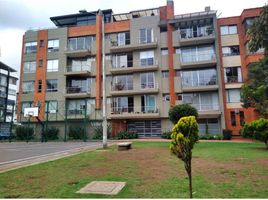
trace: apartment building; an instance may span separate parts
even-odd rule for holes
[[[218,19],[219,40],[220,50],[220,60],[222,67],[222,74],[224,106],[226,128],[232,130],[233,135],[239,135],[239,131],[242,127],[245,122],[249,122],[254,120],[258,118],[258,113],[252,108],[247,108],[249,109],[242,108],[240,100],[240,91],[243,84],[247,78],[247,73],[248,69],[252,63],[256,62],[263,57],[263,53],[264,49],[260,48],[257,52],[253,53],[249,52],[248,47],[248,43],[249,39],[246,34],[247,31],[250,27],[255,19],[260,15],[262,8],[244,9],[240,16],[231,17],[223,18]]]
[[[89,127],[93,123],[99,123],[102,119],[102,86],[106,87],[108,121],[114,134],[122,130],[136,131],[140,137],[159,137],[163,131],[171,129],[172,125],[168,118],[168,112],[170,107],[178,104],[187,103],[197,108],[199,114],[198,121],[201,134],[208,133],[216,134],[226,127],[235,131],[239,130],[239,120],[251,120],[255,117],[253,109],[244,110],[240,102],[232,102],[239,90],[246,75],[246,68],[257,56],[246,53],[246,40],[244,27],[255,16],[251,10],[245,10],[241,16],[237,17],[217,19],[216,12],[207,7],[204,11],[186,14],[175,15],[173,1],[167,0],[167,4],[161,7],[118,14],[114,14],[111,9],[91,12],[83,10],[76,14],[53,17],[51,19],[57,27],[52,29],[26,31],[23,40],[19,95],[18,100],[18,120],[25,123],[28,119],[23,117],[24,107],[40,106],[40,119],[60,128],[62,134],[68,127],[65,122],[70,121],[78,126],[83,124]],[[106,82],[102,83],[102,63],[104,59]],[[233,127],[234,115],[237,126]],[[104,55],[102,52],[104,43]]]
[[[3,126],[4,127],[3,123],[7,122],[16,121],[16,117],[15,112],[16,104],[17,84],[18,76],[17,78],[16,70],[10,67],[4,63],[0,61],[0,121],[1,125],[0,127],[1,131]]]

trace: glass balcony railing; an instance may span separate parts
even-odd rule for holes
[[[182,80],[183,86],[184,87],[195,87],[204,86],[215,85],[217,84],[217,80],[216,77],[212,77],[210,78],[206,78],[200,79],[199,77],[199,80],[188,79],[184,79]]]
[[[86,71],[90,71],[91,70],[91,66],[87,65],[83,65],[81,66],[67,66],[67,72],[77,72]]]
[[[125,106],[119,107],[115,106],[114,108],[113,106],[111,110],[112,114],[132,113],[137,113],[135,114],[144,113],[159,113],[159,109],[157,107],[153,106],[139,106],[135,107],[131,106]]]
[[[118,91],[129,90],[133,90],[133,83],[124,84],[122,83],[115,83],[113,84],[112,85],[112,91]]]
[[[218,111],[219,109],[219,104],[190,104],[197,109],[199,111]]]
[[[201,53],[197,55],[190,55],[192,54],[187,55],[183,55],[183,53],[181,57],[181,62],[184,63],[202,62],[203,61],[211,61],[216,59],[216,55],[213,53],[201,54]]]
[[[206,27],[202,27],[197,30],[189,29],[183,29],[179,30],[179,35],[180,39],[188,39],[197,38],[206,37],[214,35],[214,30],[215,29]]]
[[[84,93],[88,93],[90,92],[90,88],[89,87],[79,86],[69,86],[71,87],[66,87],[66,93],[69,94]]]
[[[158,89],[158,83],[153,82],[150,82],[146,83],[141,83],[141,89]]]

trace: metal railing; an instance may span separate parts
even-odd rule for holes
[[[73,86],[71,87],[66,87],[66,93],[69,94],[84,93],[90,93],[90,88],[88,87],[77,86]]]
[[[73,51],[86,50],[91,51],[91,46],[87,45],[79,46],[81,47],[76,46],[76,47],[69,45],[66,47],[65,46],[65,51]]]
[[[196,87],[201,86],[216,85],[217,83],[217,79],[213,77],[211,78],[206,78],[197,80],[195,79],[188,79],[188,80],[183,78],[182,81],[183,87]]]
[[[227,76],[226,79],[226,83],[235,83],[242,82],[241,79],[240,81],[238,76]]]
[[[115,107],[110,107],[112,108],[111,110],[111,114],[115,114],[128,113],[133,113],[137,114],[142,113],[159,113],[159,109],[157,107],[153,106],[124,106],[120,107],[114,106]]]
[[[199,111],[218,111],[219,109],[219,104],[190,104],[197,109]]]
[[[214,30],[213,28],[201,27],[199,29],[194,31],[193,29],[180,29],[179,31],[179,35],[180,39],[188,39],[204,37],[210,36],[214,35]]]
[[[149,82],[147,83],[141,83],[141,89],[145,90],[144,89],[146,90],[147,89],[158,89],[158,83],[154,82]]]
[[[137,62],[133,62],[133,60],[131,60],[124,62],[116,63],[118,64],[114,65],[111,60],[111,65],[113,69],[117,69],[128,68],[135,66],[135,67],[139,66],[144,67],[149,66],[153,66],[158,65],[158,61],[157,60],[153,58],[148,58],[150,59],[141,59],[141,60]]]
[[[120,91],[129,90],[133,90],[133,83],[124,84],[122,83],[115,83],[113,84],[112,85],[112,91]]]
[[[126,39],[121,41],[115,40],[111,40],[110,42],[112,47],[115,47],[128,45],[132,42],[131,41],[130,39]]]
[[[197,55],[181,55],[181,62],[184,63],[198,62],[203,61],[211,61],[216,59],[216,57],[215,53],[205,54],[207,53],[201,53]]]
[[[80,66],[67,66],[66,68],[66,72],[76,72],[87,71],[91,71],[91,66],[87,65],[82,65]]]
[[[144,37],[140,37],[138,38],[139,44],[148,44],[157,42],[157,38],[155,37],[150,37],[148,38]]]

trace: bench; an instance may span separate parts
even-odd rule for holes
[[[123,143],[119,143],[117,144],[118,148],[118,151],[122,151],[131,149],[132,142],[121,142]]]

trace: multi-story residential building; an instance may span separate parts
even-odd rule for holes
[[[220,59],[222,67],[222,75],[223,89],[224,105],[225,119],[226,127],[232,131],[234,135],[239,135],[239,131],[242,127],[245,122],[249,122],[254,120],[258,117],[258,113],[252,108],[245,109],[241,106],[240,97],[240,91],[244,81],[246,81],[248,68],[249,68],[251,63],[256,62],[263,57],[263,51],[262,47],[258,52],[253,53],[249,52],[248,47],[248,43],[249,39],[246,33],[249,28],[252,24],[255,18],[259,16],[261,12],[262,8],[254,8],[250,9],[245,9],[240,16],[231,17],[223,18],[218,19],[219,41],[220,51]]]
[[[7,122],[16,121],[16,117],[15,112],[16,104],[17,84],[18,76],[17,78],[16,70],[1,62],[0,63],[0,119],[1,127],[4,127],[3,123]]]
[[[58,28],[31,31],[27,31],[23,38],[23,42],[19,93],[18,100],[18,120],[25,123],[28,119],[23,117],[24,107],[40,106],[40,119],[60,128],[62,133],[68,129],[67,121],[71,121],[73,125],[85,124],[90,127],[90,122],[102,121],[102,88],[104,83],[107,93],[107,109],[108,119],[114,135],[121,130],[136,131],[140,137],[160,137],[163,130],[170,130],[172,125],[168,118],[168,112],[170,107],[178,104],[187,103],[197,108],[199,115],[198,120],[200,133],[220,133],[225,126],[225,113],[228,117],[225,91],[227,86],[222,80],[221,63],[229,63],[221,58],[223,46],[226,54],[239,51],[239,48],[232,43],[224,42],[223,37],[218,34],[220,28],[224,23],[224,18],[217,21],[216,12],[207,7],[201,12],[187,14],[175,15],[173,1],[167,0],[167,5],[161,7],[118,14],[113,14],[113,10],[108,10],[89,12],[82,10],[77,14],[53,17],[50,18]],[[104,56],[106,82],[102,83],[102,60]],[[240,73],[238,65],[222,65],[226,67],[238,66],[231,73]],[[230,90],[229,93],[235,93],[237,90]],[[103,42],[105,47],[102,55]]]

